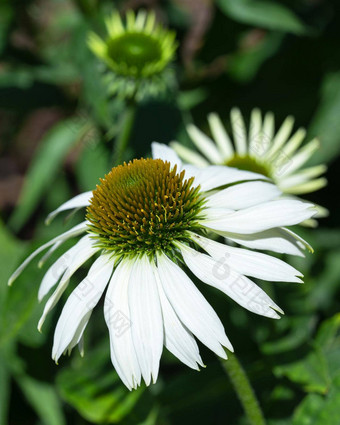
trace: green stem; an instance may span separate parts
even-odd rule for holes
[[[86,17],[92,18],[96,12],[97,8],[97,0],[77,0],[75,1],[79,9],[83,14]]]
[[[254,425],[265,425],[265,420],[255,394],[252,388],[248,378],[245,371],[235,355],[235,354],[228,352],[228,360],[221,360],[222,365],[224,369],[228,375],[236,393],[240,401],[245,413],[248,420],[249,424]]]
[[[120,165],[124,157],[124,154],[128,145],[135,118],[136,112],[136,105],[133,101],[133,103],[128,104],[124,112],[122,125],[121,130],[115,141],[113,152],[113,166]]]

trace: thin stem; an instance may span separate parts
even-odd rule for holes
[[[96,12],[97,8],[97,0],[77,0],[75,1],[79,9],[83,14],[86,17],[92,18]]]
[[[124,157],[124,153],[129,143],[131,132],[132,131],[136,113],[136,106],[135,102],[132,102],[126,106],[124,113],[121,131],[115,142],[113,152],[113,166],[120,165]]]
[[[245,371],[235,355],[232,353],[228,353],[228,360],[221,360],[222,365],[224,369],[228,375],[236,393],[240,401],[245,413],[248,420],[249,424],[254,425],[265,425],[265,420],[257,399]]]

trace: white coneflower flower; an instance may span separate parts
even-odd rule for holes
[[[195,126],[191,124],[186,127],[192,141],[201,154],[190,149],[177,142],[172,142],[172,146],[182,159],[189,163],[202,167],[212,164],[224,165],[235,168],[256,172],[270,178],[284,194],[299,195],[315,191],[325,186],[328,182],[324,177],[320,177],[326,170],[326,166],[322,164],[306,168],[302,168],[308,160],[319,148],[319,141],[314,139],[299,149],[306,135],[305,129],[301,128],[292,134],[294,118],[289,115],[275,134],[274,115],[270,112],[266,113],[263,119],[260,109],[253,109],[248,132],[239,109],[235,108],[231,110],[231,120],[232,140],[228,135],[218,115],[212,112],[208,117],[209,126],[212,138],[209,137]],[[318,206],[318,217],[327,215],[327,210]],[[316,224],[315,220],[311,220],[305,224]]]
[[[113,168],[93,191],[79,195],[62,205],[49,216],[48,221],[63,210],[87,207],[87,212],[85,221],[47,243],[31,254],[11,277],[10,284],[34,257],[45,249],[50,248],[43,261],[67,239],[86,233],[80,240],[53,264],[45,274],[39,290],[40,301],[52,288],[56,288],[46,303],[39,325],[40,329],[48,313],[55,305],[69,284],[70,278],[85,261],[96,256],[87,276],[72,292],[65,304],[55,330],[52,357],[57,361],[64,352],[82,343],[83,334],[93,310],[107,286],[104,307],[104,313],[110,336],[112,364],[128,389],[136,388],[143,378],[147,385],[156,381],[163,345],[189,367],[197,369],[202,363],[195,337],[221,357],[227,358],[223,347],[233,350],[217,315],[186,273],[187,268],[203,282],[219,289],[245,308],[255,313],[272,318],[279,318],[277,312],[283,312],[249,277],[275,281],[301,282],[298,271],[284,262],[269,255],[222,244],[209,238],[212,232],[226,236],[232,240],[247,246],[299,255],[307,244],[283,226],[293,225],[314,215],[312,205],[296,200],[277,199],[281,193],[276,186],[262,179],[258,174],[215,166],[199,170],[194,167],[184,168],[174,151],[164,145],[153,143],[154,159],[141,159]]]
[[[173,84],[174,76],[169,64],[173,61],[177,45],[174,32],[166,29],[156,22],[155,12],[147,12],[141,9],[136,15],[131,9],[126,12],[126,22],[123,21],[118,12],[114,12],[106,21],[107,35],[104,40],[94,33],[90,33],[88,44],[94,54],[104,61],[108,69],[107,78],[111,94],[119,94],[124,97],[133,97],[140,101],[146,95],[155,95],[167,89],[169,85]]]

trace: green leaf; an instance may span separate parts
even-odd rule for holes
[[[276,33],[268,33],[263,40],[250,48],[242,49],[234,54],[231,58],[228,70],[229,74],[235,79],[243,82],[247,82],[251,80],[255,77],[261,66],[264,62],[276,53],[280,46],[283,38],[282,34]]]
[[[78,411],[86,420],[96,423],[118,423],[134,410],[137,403],[143,393],[144,389],[140,388],[131,392],[125,387],[110,363],[109,343],[106,337],[102,344],[97,344],[97,348],[91,348],[91,352],[86,354],[84,358],[73,358],[72,366],[61,371],[58,377],[57,382],[62,397]]]
[[[87,143],[79,159],[76,164],[76,170],[77,180],[80,186],[81,190],[85,191],[94,190],[96,186],[99,182],[99,178],[103,178],[106,173],[111,169],[110,165],[109,156],[103,144],[100,143],[98,139],[94,138]]]
[[[7,282],[13,269],[16,265],[18,261],[21,257],[25,249],[25,244],[24,244],[9,233],[9,232],[5,227],[0,219],[0,312],[4,311],[3,310],[3,305],[7,291],[8,291]],[[1,312],[0,315],[1,318]]]
[[[189,111],[198,105],[199,105],[207,99],[208,95],[207,91],[202,88],[198,88],[191,90],[183,91],[178,94],[178,99],[177,99],[179,107],[183,110],[186,111],[190,110]]]
[[[6,357],[10,353],[11,355],[14,350],[12,350],[12,345],[4,347],[0,350],[0,424],[4,424],[8,422],[7,419],[9,403],[10,381],[10,371],[7,366],[4,356],[4,348],[6,351]]]
[[[217,2],[223,12],[233,19],[239,22],[268,29],[299,34],[306,34],[307,28],[294,13],[284,6],[276,2],[263,0],[217,0]]]
[[[321,146],[317,154],[313,156],[309,162],[310,165],[314,165],[323,162],[329,162],[336,159],[340,152],[340,122],[339,118],[340,112],[340,72],[337,72],[327,75],[324,79],[321,90],[321,98],[320,105],[313,119],[309,129],[309,134],[314,137],[318,137],[320,141]]]
[[[334,425],[340,423],[340,374],[334,380],[332,388],[329,393],[325,396],[314,394],[309,394],[302,402],[296,410],[293,417],[292,425]]]
[[[25,375],[18,375],[16,380],[28,401],[35,410],[44,425],[65,425],[65,419],[62,411],[60,399],[52,385],[46,383],[40,382]]]
[[[323,394],[327,393],[331,387],[332,380],[340,371],[340,313],[325,321],[320,327],[314,342],[312,350],[304,359],[282,366],[275,367],[275,374],[279,376],[283,375],[287,377],[292,381],[301,384],[306,392],[315,392]]]
[[[277,353],[288,352],[292,350],[296,349],[308,340],[311,334],[315,327],[315,317],[311,316],[298,316],[296,317],[282,318],[282,322],[286,321],[286,322],[290,330],[285,329],[285,335],[280,337],[278,340],[266,342],[262,344],[261,349],[264,354],[271,355]]]
[[[87,125],[82,119],[74,118],[62,122],[56,125],[43,139],[29,169],[20,198],[18,207],[15,210],[9,221],[9,226],[18,231],[30,216],[47,190],[53,188],[53,182],[63,161],[64,158],[69,151],[80,139],[84,134],[87,129]]]
[[[14,238],[0,227],[0,274],[3,279],[1,279],[0,292],[0,303],[2,299],[2,304],[0,310],[0,347],[15,338],[19,337],[20,341],[28,344],[32,346],[36,346],[42,343],[46,335],[38,332],[36,328],[38,321],[44,307],[43,303],[38,303],[37,297],[38,287],[43,275],[43,271],[37,267],[37,261],[30,266],[26,268],[11,287],[7,287],[7,282],[10,275],[17,267],[22,260],[24,255],[29,253],[42,243],[65,230],[61,222],[56,220],[49,226],[41,225],[41,230],[37,229],[35,234],[37,239],[33,244],[24,243]],[[50,261],[56,258],[59,252],[56,252]],[[52,195],[49,193],[47,199]]]

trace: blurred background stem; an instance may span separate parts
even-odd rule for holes
[[[221,359],[222,365],[228,376],[240,401],[246,416],[250,425],[265,425],[266,423],[257,399],[245,371],[234,353],[228,353],[228,359],[226,360]]]
[[[76,0],[75,4],[76,3],[79,9],[83,14],[86,17],[92,18],[95,13],[96,12],[98,3],[97,0]]]
[[[134,123],[136,112],[137,106],[136,108],[136,104],[133,100],[132,102],[128,103],[124,112],[122,122],[121,129],[117,138],[116,139],[113,150],[113,166],[117,166],[117,165],[121,164],[124,159],[124,153],[126,152],[129,142]]]

